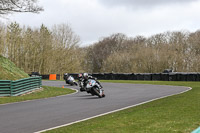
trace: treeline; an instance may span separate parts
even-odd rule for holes
[[[86,65],[85,69],[92,73],[104,72],[123,73],[156,73],[161,72],[165,69],[172,69],[177,72],[200,72],[200,31],[196,31],[195,33],[183,32],[168,32],[160,34],[157,34],[148,38],[142,36],[138,36],[134,38],[128,37],[123,34],[115,34],[104,38],[98,42],[94,44],[88,48],[85,60],[86,60]]]
[[[6,26],[2,24],[0,26],[0,54],[9,59],[26,72],[29,73],[36,71],[42,74],[53,73],[57,73],[61,74],[67,72],[80,72],[80,59],[82,58],[78,51],[80,51],[78,46],[80,43],[80,38],[72,30],[69,25],[63,24],[59,25],[55,25],[51,30],[42,24],[40,28],[21,27],[15,22]]]
[[[139,36],[132,38],[120,33],[111,35],[111,36],[103,38],[97,42],[87,47],[80,47],[81,42],[79,36],[75,34],[68,24],[55,25],[52,29],[48,29],[44,24],[39,28],[21,27],[16,22],[5,26],[1,24],[0,27],[0,54],[8,58],[21,68],[28,73],[36,71],[42,74],[46,74],[53,73],[62,74],[66,72],[71,73],[87,72],[92,73],[106,72],[121,73],[154,73],[161,72],[165,69],[172,69],[179,72],[200,72],[200,30],[193,33],[183,31],[175,32],[168,32],[154,35],[150,37]]]

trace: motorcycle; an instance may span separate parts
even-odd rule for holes
[[[83,91],[87,91],[84,89],[84,83],[82,79],[81,78],[78,82],[80,89],[81,93]]]
[[[98,84],[95,80],[91,79],[89,79],[87,85],[86,86],[86,90],[87,92],[93,94],[91,95],[96,95],[100,98],[105,97],[104,91],[102,90],[100,84],[99,86],[99,82]]]
[[[71,86],[76,85],[77,86],[78,85],[74,78],[70,75],[70,76],[65,79],[66,84],[70,84]]]

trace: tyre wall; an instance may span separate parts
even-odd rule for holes
[[[147,80],[152,81],[150,80],[157,81],[200,81],[200,73],[93,73],[89,75],[91,75],[99,80]],[[78,77],[78,73],[72,73],[69,75],[72,75],[76,80]],[[42,79],[49,79],[49,75],[41,75],[42,77]],[[59,77],[61,77],[58,73],[57,75],[57,80],[63,80]]]

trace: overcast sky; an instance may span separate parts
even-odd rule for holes
[[[74,32],[80,36],[83,45],[87,45],[91,43],[99,40],[100,38],[108,36],[114,33],[123,33],[130,37],[134,37],[138,35],[142,35],[147,37],[157,33],[160,33],[168,31],[176,31],[187,30],[193,32],[200,29],[200,0],[39,0],[39,5],[43,6],[44,11],[39,14],[24,13],[22,14],[15,14],[8,16],[9,20],[5,20],[8,22],[11,21],[15,21],[23,25],[39,28],[42,23],[50,28],[55,24],[61,24],[65,23],[70,25]]]

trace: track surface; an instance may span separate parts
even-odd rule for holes
[[[153,85],[131,84],[107,83],[102,83],[105,91],[106,97],[100,99],[96,96],[92,96],[84,92],[79,92],[72,95],[68,95],[52,98],[23,102],[10,104],[0,105],[0,133],[31,133],[42,130],[72,122],[90,117],[111,111],[133,105],[137,104],[157,98],[169,95],[176,94],[188,90],[188,88],[186,87],[165,86],[159,85]],[[69,88],[70,86],[65,85],[65,81],[43,81],[43,85],[50,86],[56,86],[61,87],[64,85]],[[74,87],[72,88],[78,89],[78,87]]]

